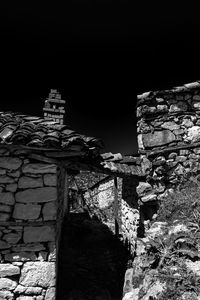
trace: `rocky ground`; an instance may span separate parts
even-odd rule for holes
[[[159,213],[154,220],[146,222],[146,228],[144,237],[137,239],[136,246],[135,257],[130,268],[126,271],[124,287],[124,295],[123,300],[200,300],[200,217],[199,185],[198,187],[181,191],[170,197],[161,205]]]

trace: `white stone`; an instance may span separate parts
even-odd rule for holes
[[[18,183],[18,187],[24,189],[31,188],[42,187],[43,185],[43,181],[41,177],[37,178],[30,177],[26,176],[22,176],[22,178],[21,176]]]
[[[56,204],[55,202],[51,202],[49,203],[45,203],[42,211],[43,217],[43,218],[45,221],[50,220],[56,220],[57,214],[57,209]]]
[[[14,208],[13,214],[13,218],[15,219],[32,220],[39,218],[40,213],[41,209],[41,205],[35,204],[27,204],[17,203]]]
[[[138,195],[142,195],[147,192],[152,190],[152,187],[149,183],[145,182],[139,182],[139,184],[136,188],[136,190],[138,194]]]
[[[16,170],[21,166],[22,162],[19,158],[7,157],[0,157],[0,168],[2,168],[12,170]]]
[[[42,288],[40,287],[26,287],[19,284],[14,291],[14,293],[20,294],[33,295],[40,295],[42,292]]]
[[[0,300],[14,300],[14,294],[9,291],[0,291]]]
[[[5,263],[7,264],[0,264],[0,277],[3,277],[16,275],[20,274],[20,268],[16,266],[11,265],[13,264],[9,264]]]
[[[170,106],[170,110],[168,111],[173,112],[186,111],[187,109],[187,103],[183,102],[184,101],[180,101],[175,104],[173,104]]]
[[[4,192],[0,193],[0,203],[4,204],[5,205],[12,205],[16,202],[15,201],[13,194],[10,192]]]
[[[45,225],[47,226],[32,227],[32,226],[24,228],[24,241],[25,243],[42,242],[54,241],[55,239],[55,228],[52,226],[51,226]]]
[[[47,290],[45,297],[45,300],[55,300],[56,298],[55,299],[56,291],[55,287],[52,287],[48,289]]]
[[[52,164],[35,163],[33,164],[28,164],[24,166],[23,167],[22,169],[23,173],[28,174],[26,173],[30,174],[28,173],[35,174],[43,174],[52,173],[56,173],[57,169],[56,165]]]
[[[34,287],[35,286],[39,286],[45,288],[55,286],[56,273],[55,270],[55,263],[51,262],[25,262],[21,272],[20,283],[21,284],[25,286],[30,286]]]
[[[17,300],[35,300],[35,298],[31,296],[21,296],[16,299]]]
[[[149,195],[144,196],[141,198],[142,202],[156,201],[155,200],[157,199],[157,195],[155,194],[151,194]]]
[[[0,290],[7,289],[5,290],[10,290],[10,291],[15,289],[17,285],[17,282],[7,278],[0,278]]]
[[[47,202],[56,201],[57,197],[57,191],[55,187],[43,187],[41,188],[29,189],[16,193],[16,202],[27,203],[40,203]]]
[[[138,288],[133,289],[132,291],[125,294],[122,300],[139,300],[139,291],[140,289]]]
[[[165,123],[161,125],[162,128],[172,130],[180,129],[180,125],[179,125],[172,121],[167,121],[169,122],[165,122]]]
[[[193,142],[198,142],[200,139],[200,127],[198,126],[194,126],[188,129],[187,137],[187,140]]]

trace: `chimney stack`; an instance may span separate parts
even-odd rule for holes
[[[45,101],[44,108],[43,107],[44,115],[44,119],[48,119],[47,120],[51,119],[56,122],[60,123],[62,126],[65,122],[65,105],[66,101],[65,100],[61,100],[61,94],[55,89],[51,89],[48,97]]]

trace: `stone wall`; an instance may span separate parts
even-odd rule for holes
[[[139,214],[137,196],[136,191],[136,187],[138,180],[134,177],[130,176],[126,176],[123,178],[117,177],[117,190],[118,204],[116,209],[115,202],[115,185],[113,177],[108,177],[96,184],[94,188],[90,189],[85,194],[86,201],[91,211],[95,212],[100,217],[101,221],[107,225],[111,229],[113,233],[116,233],[116,221],[115,223],[116,211],[117,213],[117,221],[119,228],[119,234],[122,235],[123,240],[126,245],[130,250],[133,254],[135,243],[135,238],[137,234],[137,230],[139,221]]]
[[[197,82],[178,88],[165,91],[144,93],[138,96],[137,113],[138,121],[137,125],[139,153],[145,165],[146,177],[145,182],[140,182],[137,191],[141,208],[144,213],[142,217],[145,219],[151,218],[156,211],[160,201],[166,197],[171,192],[180,187],[183,183],[187,183],[192,177],[199,177],[200,171],[200,84]]]
[[[10,151],[1,147],[0,150],[0,299],[37,300],[50,300],[55,299],[56,273],[56,243],[58,239],[57,233],[56,221],[58,216],[63,214],[62,208],[59,214],[57,208],[59,201],[61,206],[63,202],[62,196],[57,193],[57,178],[60,171],[55,164],[37,162],[27,158],[25,151]]]

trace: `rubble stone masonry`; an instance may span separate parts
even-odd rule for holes
[[[200,82],[195,82],[170,90],[144,93],[138,96],[137,111],[137,116],[138,120],[137,124],[139,153],[145,170],[146,178],[146,182],[140,182],[137,188],[137,192],[141,206],[148,208],[142,210],[146,212],[146,216],[142,216],[148,220],[156,210],[156,206],[169,194],[193,177],[198,178],[200,173]]]
[[[0,299],[5,299],[10,300],[14,299],[23,300],[51,300],[55,299],[56,274],[56,229],[57,207],[58,203],[57,198],[57,166],[53,164],[35,162],[29,160],[23,155],[13,156],[6,148],[0,148]]]

